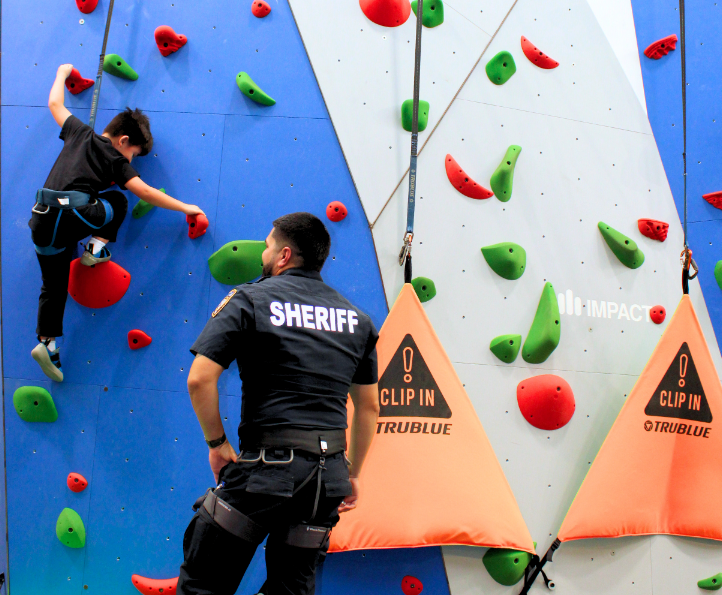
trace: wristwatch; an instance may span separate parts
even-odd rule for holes
[[[226,442],[227,440],[225,433],[221,436],[222,437],[212,440],[206,440],[206,443],[210,449],[216,448]]]

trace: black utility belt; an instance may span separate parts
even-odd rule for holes
[[[346,430],[312,430],[292,428],[280,428],[276,430],[259,432],[249,439],[244,439],[241,444],[244,453],[248,453],[277,448],[282,448],[307,452],[319,456],[328,456],[346,451]]]

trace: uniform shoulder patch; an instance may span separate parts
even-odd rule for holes
[[[223,298],[223,299],[217,307],[212,314],[212,318],[215,318],[222,310],[227,304],[233,296],[237,293],[238,289],[234,289],[229,292],[227,296]]]

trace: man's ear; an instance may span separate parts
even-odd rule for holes
[[[119,138],[118,143],[121,146],[123,146],[130,143],[130,140],[128,135],[124,135]]]
[[[281,251],[282,259],[279,264],[279,268],[286,266],[290,262],[293,257],[292,249],[286,245]]]

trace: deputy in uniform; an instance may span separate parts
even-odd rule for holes
[[[379,409],[376,346],[378,336],[371,319],[323,281],[320,271],[330,251],[330,237],[322,221],[308,213],[292,213],[275,220],[263,254],[263,276],[259,281],[234,288],[221,302],[191,349],[196,356],[187,380],[192,403],[209,447],[209,462],[218,485],[195,503],[197,511],[184,536],[184,561],[181,567],[177,591],[184,595],[234,595],[258,545],[268,536],[266,551],[267,580],[262,590],[265,595],[302,595],[314,593],[316,565],[327,550],[331,528],[339,521],[339,513],[355,508],[359,498],[359,475],[374,434]],[[235,358],[243,384],[239,456],[226,439],[219,412],[217,380]],[[345,454],[347,419],[346,399],[349,393],[355,407],[347,459]]]

